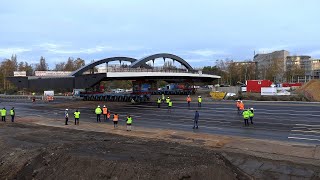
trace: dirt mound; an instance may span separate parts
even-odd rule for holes
[[[88,132],[73,130],[17,124],[8,125],[0,124],[1,129],[0,134],[0,179],[225,179],[251,179],[220,154],[210,150],[198,147],[182,145],[177,143],[170,143],[162,141],[157,141],[104,133]]]
[[[312,101],[320,101],[320,92],[319,94],[320,86],[320,80],[312,80],[307,83],[303,85],[303,86],[296,90],[296,92],[302,94],[307,98]]]

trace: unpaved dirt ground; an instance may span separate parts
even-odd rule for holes
[[[250,179],[250,177],[231,164],[227,159],[215,151],[193,146],[188,146],[176,143],[131,137],[122,136],[113,134],[83,131],[69,129],[49,127],[20,123],[0,123],[0,179],[227,179]]]

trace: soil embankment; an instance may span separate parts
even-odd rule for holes
[[[0,179],[227,179],[251,179],[233,165],[226,159],[218,153],[211,150],[195,147],[187,146],[177,143],[168,142],[129,137],[106,133],[90,132],[59,128],[22,124],[0,124],[0,149],[1,153],[0,158]]]
[[[301,93],[302,94],[311,101],[320,101],[320,92],[319,94],[320,86],[320,80],[312,80],[307,83],[303,85],[303,86],[296,90],[297,93]]]

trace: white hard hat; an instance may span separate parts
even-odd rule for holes
[[[65,110],[68,111],[68,109]]]
[[[242,102],[241,100],[240,102]]]
[[[236,101],[241,101],[239,99]]]
[[[250,110],[255,110],[252,108],[250,108]]]
[[[202,96],[197,96],[200,97]]]
[[[105,105],[102,107],[107,107]]]
[[[100,105],[99,105],[96,107],[100,107]]]

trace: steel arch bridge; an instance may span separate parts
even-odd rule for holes
[[[146,64],[147,62],[151,60],[153,61],[158,58],[163,58],[165,62],[165,59],[171,59],[180,63],[189,71],[193,71],[194,70],[185,60],[180,57],[179,56],[167,53],[159,53],[157,54],[151,55],[138,60],[134,58],[128,57],[115,57],[107,58],[96,61],[84,66],[81,68],[75,71],[70,74],[72,76],[79,76],[83,74],[85,72],[97,66],[102,64],[111,62],[115,61],[119,61],[120,63],[120,65],[122,61],[129,62],[131,63],[130,68],[141,68],[152,69],[152,67]]]

